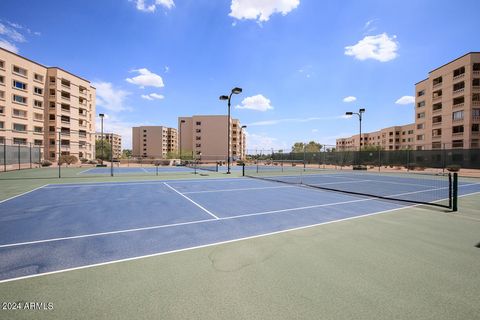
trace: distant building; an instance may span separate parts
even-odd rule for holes
[[[196,115],[189,117],[178,117],[179,139],[179,148],[182,154],[191,154],[198,159],[216,161],[223,160],[227,160],[228,148],[227,140],[228,132],[228,117],[225,115]],[[233,160],[237,160],[244,159],[246,147],[246,137],[240,122],[238,119],[231,119],[230,155]]]
[[[95,159],[95,110],[96,90],[89,81],[69,72],[57,67],[48,67],[4,49],[0,47],[0,144],[31,145],[43,147],[42,153],[44,158],[55,161],[59,155],[74,155],[80,158]]]
[[[419,150],[444,149],[469,149],[480,148],[480,52],[470,52],[430,72],[428,78],[415,84],[415,104],[414,109],[415,123],[410,125],[386,128],[376,132],[362,134],[362,146],[374,145],[386,150],[412,149]],[[337,139],[336,144],[338,150],[358,150],[360,142],[358,135],[350,137]]]
[[[415,145],[415,135],[414,130],[415,124],[408,124],[401,126],[396,126],[385,128],[375,132],[363,133],[361,139],[360,139],[358,134],[350,137],[337,139],[336,142],[336,149],[339,151],[358,151],[361,142],[362,148],[370,146],[376,147],[383,150],[397,150],[414,149]]]
[[[177,129],[163,126],[141,126],[132,128],[132,156],[137,157],[147,157],[163,159],[167,158],[167,153],[176,153],[178,141],[177,136]]]
[[[120,135],[113,133],[105,133],[104,131],[103,136],[104,142],[112,145],[112,149],[113,155],[114,158],[119,159],[122,155],[122,139]],[[95,140],[101,140],[103,135],[99,132],[98,132],[94,135],[96,136]]]

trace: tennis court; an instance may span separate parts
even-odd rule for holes
[[[373,197],[322,190],[305,186],[251,178],[211,179],[206,178],[194,180],[168,180],[110,183],[52,184],[0,202],[0,257],[0,278],[2,282],[49,273],[144,257],[280,232],[300,228],[339,221],[401,209],[413,205],[399,201],[387,201]],[[324,174],[322,179],[331,180],[340,179],[346,185],[360,184],[360,189],[370,188],[373,193],[379,185],[385,196],[425,194],[429,202],[445,202],[443,185],[432,184],[427,178],[422,185],[408,178],[372,175],[367,179],[356,174]],[[458,189],[460,196],[480,192],[480,184],[460,181]]]

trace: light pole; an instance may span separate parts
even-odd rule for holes
[[[231,98],[233,94],[239,94],[242,92],[242,88],[236,87],[231,90],[231,91],[230,95],[223,95],[218,98],[221,100],[227,100],[228,102],[228,115],[227,119],[228,123],[227,144],[227,174],[230,174],[230,134],[230,118],[231,102]]]
[[[242,156],[241,160],[244,160],[245,156],[244,152],[245,146],[245,141],[243,133],[243,129],[247,128],[246,124],[240,127],[241,150],[241,156]]]
[[[347,112],[344,114],[349,115],[354,115],[352,114],[358,115],[359,119],[359,151],[361,151],[362,141],[362,115],[365,111],[365,109],[364,108],[360,108],[358,113],[356,112]]]
[[[103,127],[103,123],[104,115],[105,114],[101,113],[99,115],[101,119],[101,147],[102,163],[103,165],[104,155],[104,142]]]
[[[185,120],[180,120],[179,129],[179,146],[180,160],[180,164],[182,161],[182,124],[185,123]]]

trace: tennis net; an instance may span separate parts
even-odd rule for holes
[[[202,170],[214,172],[218,172],[218,163],[216,162],[203,162],[196,160],[192,160],[188,161],[185,161],[185,166],[188,167],[198,170]]]
[[[345,193],[354,195],[419,204],[425,204],[442,207],[454,208],[452,203],[456,202],[458,183],[456,174],[437,175],[422,173],[383,173],[351,170],[342,170],[338,171],[315,168],[298,164],[292,165],[273,163],[259,163],[244,167],[244,176],[271,181]]]

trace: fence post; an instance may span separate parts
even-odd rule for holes
[[[457,204],[458,196],[458,174],[459,173],[455,172],[453,174],[453,199],[452,211],[455,212],[458,210]]]
[[[445,171],[446,163],[446,155],[445,144],[443,144],[443,148],[442,157],[443,158],[442,165],[442,173],[446,172]]]
[[[110,159],[111,161],[111,177],[115,176],[114,175],[113,164],[113,137],[112,135],[111,142],[111,155]]]
[[[57,160],[58,172],[58,177],[61,178],[61,167],[60,163],[61,151],[61,131],[59,131],[59,133],[58,138],[59,136],[58,145],[58,156]]]
[[[409,172],[410,156],[410,151],[411,150],[407,149],[407,172]]]
[[[4,153],[4,172],[8,171],[7,170],[6,157],[6,140],[4,140],[4,147],[3,145]]]
[[[381,167],[381,150],[378,150],[378,170],[380,173]]]
[[[18,145],[18,169],[21,170],[21,159],[20,154],[21,150],[20,143]]]
[[[32,169],[32,143],[30,143],[29,153],[30,161],[30,169]]]

